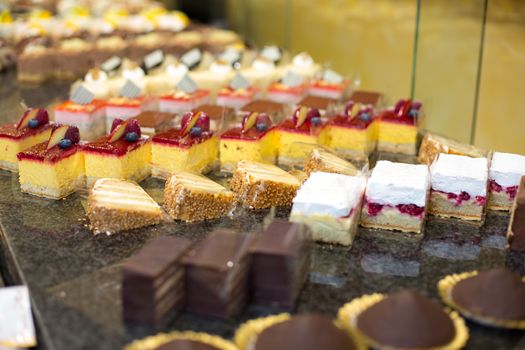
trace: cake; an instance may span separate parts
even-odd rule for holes
[[[17,57],[17,80],[23,83],[38,84],[43,82],[47,79],[52,76],[53,73],[54,49],[49,46],[46,42],[34,42],[25,46],[22,51]]]
[[[304,225],[281,220],[274,220],[266,229],[256,236],[254,243],[250,248],[251,260],[251,299],[254,304],[291,309],[295,306],[299,294],[308,278],[311,260],[312,244],[309,229]]]
[[[468,144],[465,144],[458,141],[435,134],[427,132],[423,138],[419,149],[418,160],[419,163],[430,165],[440,153],[454,154],[468,156],[476,158],[487,156],[487,152]]]
[[[237,331],[235,335],[235,342],[240,350],[316,350],[320,349],[339,350],[352,350],[361,349],[356,343],[351,335],[346,332],[335,322],[328,317],[320,314],[301,314],[293,316],[286,314],[278,314],[248,321],[243,324]]]
[[[521,177],[525,175],[525,156],[515,154],[496,152],[494,152],[492,156],[489,172],[489,196],[487,206],[488,209],[501,210],[510,210],[514,201]]]
[[[334,173],[348,175],[353,176],[358,174],[359,170],[351,163],[343,159],[332,153],[322,149],[313,149],[310,154],[305,164],[304,168],[307,178],[311,174],[317,171],[329,173]]]
[[[480,272],[476,271],[450,275],[439,281],[438,286],[441,297],[446,304],[460,312],[465,317],[483,325],[508,329],[525,330],[525,282],[520,275],[503,267]]]
[[[520,251],[525,251],[525,175],[521,180],[516,192],[516,197],[513,206],[511,210],[511,216],[507,233],[508,245],[511,250]]]
[[[274,164],[276,160],[277,150],[277,135],[272,120],[267,114],[255,112],[247,112],[243,118],[241,126],[237,126],[224,131],[220,136],[220,154],[221,170],[228,172],[232,172],[238,161],[244,160]]]
[[[360,160],[366,160],[376,147],[376,124],[373,117],[374,112],[371,107],[364,107],[351,101],[346,105],[344,113],[331,118],[325,126],[323,144],[343,158],[350,158]]]
[[[23,115],[18,123],[11,123],[0,127],[0,149],[3,149],[0,153],[0,168],[5,170],[18,171],[18,165],[17,154],[35,145],[48,140],[52,130],[52,125],[49,124],[49,119],[48,112],[44,109],[28,109]]]
[[[180,113],[190,111],[198,107],[211,101],[211,95],[209,90],[203,89],[199,89],[196,84],[189,76],[185,76],[176,86],[176,90],[160,96],[159,101],[159,110],[163,112]]]
[[[97,66],[100,65],[112,57],[117,56],[123,56],[128,46],[127,42],[122,38],[116,35],[111,36],[103,37],[98,38],[94,43],[94,47],[91,55],[93,62],[93,64]]]
[[[113,97],[107,100],[105,104],[106,122],[106,130],[110,130],[115,119],[120,119],[127,120],[135,117],[144,111],[156,110],[156,102],[151,96],[140,96],[140,91],[137,91],[133,96],[135,97]],[[128,86],[132,89],[134,84],[130,81],[128,81],[129,85]]]
[[[273,61],[261,56],[255,58],[250,67],[241,70],[241,73],[249,80],[252,85],[256,86],[261,89],[265,90],[273,83],[278,79],[276,65]]]
[[[229,63],[224,61],[220,59],[217,59],[211,63],[207,70],[194,70],[189,73],[190,77],[197,83],[197,85],[211,92],[212,95],[214,96],[231,81],[235,74],[233,67]]]
[[[366,107],[372,107],[374,110],[378,108],[382,107],[383,101],[383,94],[378,92],[361,90],[356,90],[350,96],[349,100],[355,103],[363,105]]]
[[[132,118],[137,120],[140,126],[142,134],[149,136],[168,130],[172,127],[175,119],[175,114],[171,113],[162,112],[154,111],[145,111]]]
[[[235,197],[233,192],[228,190],[217,183],[201,175],[184,172],[177,172],[169,177],[166,182],[164,193],[164,207],[172,219],[189,222],[193,222],[216,219],[229,215],[233,211]]]
[[[224,122],[229,120],[233,120],[236,116],[236,111],[233,109],[228,107],[220,106],[216,104],[205,104],[193,109],[192,112],[196,113],[198,112],[202,112],[206,114],[210,117],[210,129],[216,131],[220,130],[225,123]]]
[[[430,198],[429,213],[437,216],[458,218],[463,220],[482,221],[484,214],[487,199],[488,163],[486,158],[473,158],[464,156],[444,154],[440,154],[436,161],[431,165],[432,188]]]
[[[218,138],[214,132],[210,130],[210,118],[204,113],[199,112],[195,113],[191,112],[186,112],[181,120],[180,127],[171,129],[167,131],[157,134],[152,137],[152,150],[151,157],[152,173],[154,177],[166,178],[173,172],[185,171],[201,173],[205,173],[215,168],[218,162],[218,146],[219,142]]]
[[[148,92],[154,95],[162,95],[172,90],[177,83],[188,74],[189,70],[187,66],[171,55],[165,57],[160,66],[153,68],[148,71],[147,82],[147,88]],[[159,50],[155,51],[159,53]],[[155,52],[151,54],[152,56]]]
[[[85,163],[86,175],[88,184],[92,184],[97,178],[112,178],[139,182],[150,175],[151,143],[148,138],[141,136],[140,124],[135,120],[124,121],[120,119],[115,119],[112,126],[110,134],[103,136],[96,140],[82,146],[82,151],[85,157]]]
[[[161,222],[163,215],[161,208],[140,186],[132,182],[118,179],[102,178],[95,181],[89,192],[87,207],[87,216],[89,220],[89,227],[94,234],[99,234],[101,233],[110,234],[118,232],[157,224]]]
[[[224,87],[218,91],[216,99],[218,105],[224,106],[236,109],[239,109],[245,105],[252,101],[258,97],[260,93],[260,89],[256,87],[251,85],[248,80],[238,73],[229,84],[228,86]]]
[[[306,82],[304,78],[291,71],[288,71],[279,82],[273,83],[268,87],[267,94],[267,98],[272,101],[285,104],[296,104],[307,95],[309,87],[308,83]]]
[[[74,192],[78,188],[83,187],[85,180],[84,157],[78,144],[80,140],[78,128],[70,126],[56,126],[47,142],[43,142],[33,146],[17,155],[19,162],[19,179],[22,192],[52,199],[60,199],[65,197]]]
[[[240,161],[235,168],[231,182],[231,188],[236,194],[237,199],[243,206],[254,209],[260,209],[269,208],[275,206],[291,206],[293,199],[300,184],[299,180],[295,177],[274,165],[260,163],[249,161]]]
[[[125,322],[156,324],[166,315],[173,310],[183,305],[184,295],[184,269],[181,263],[182,258],[191,246],[191,241],[185,238],[177,237],[159,237],[150,242],[135,255],[128,259],[122,267],[122,302],[123,318]]]
[[[301,186],[293,200],[292,210],[290,216],[290,221],[306,224],[310,229],[314,240],[323,242],[340,244],[348,246],[352,244],[353,239],[356,235],[359,222],[362,199],[366,183],[365,178],[332,173],[314,172],[309,177]]]
[[[350,89],[350,81],[344,78],[332,70],[328,69],[323,72],[322,77],[314,80],[311,84],[309,91],[310,95],[340,100],[348,96]]]
[[[298,102],[297,106],[301,106],[318,109],[322,114],[324,116],[330,115],[334,113],[334,111],[338,104],[338,101],[332,98],[309,95]]]
[[[211,233],[194,247],[183,259],[186,277],[186,311],[202,315],[228,319],[237,316],[243,309],[248,299],[249,267],[249,247],[253,240],[253,236],[249,234],[242,234],[219,230]]]
[[[91,91],[80,85],[72,94],[71,99],[55,106],[54,110],[55,118],[55,122],[75,126],[79,129],[81,139],[91,141],[105,134],[106,129],[105,108],[105,104],[102,100],[94,99],[94,95]]]
[[[55,67],[54,76],[59,79],[70,80],[80,77],[88,70],[91,65],[90,53],[93,49],[93,44],[85,40],[78,38],[73,38],[59,42],[54,57],[53,66]]]
[[[90,70],[85,76],[83,81],[81,84],[93,94],[95,99],[107,99],[110,95],[109,81],[108,74],[104,71],[97,67]]]
[[[185,332],[181,332],[161,333],[157,335],[148,337],[144,339],[136,341],[124,348],[124,350],[238,350],[234,344],[217,336],[204,333],[199,333],[189,331]]]
[[[338,319],[366,348],[400,350],[438,350],[459,350],[466,345],[468,338],[468,330],[463,319],[455,312],[446,311],[440,305],[417,293],[410,290],[402,290],[390,295],[374,294],[362,296],[345,305],[339,310]]]
[[[0,298],[2,305],[2,311],[5,315],[9,315],[9,320],[8,324],[4,323],[0,332],[0,339],[2,339],[2,344],[6,344],[10,348],[29,348],[37,346],[37,340],[31,305],[30,293],[28,286],[12,286],[6,287],[2,285],[0,292]]]
[[[361,217],[361,225],[365,227],[418,233],[422,233],[426,217],[426,209],[430,184],[430,177],[427,165],[416,165],[400,163],[395,163],[388,161],[378,161],[368,181]]]
[[[319,144],[319,139],[323,137],[321,133],[325,124],[321,118],[319,110],[306,107],[300,107],[295,110],[292,118],[287,118],[277,125],[277,131],[279,143],[278,158],[278,164],[291,167],[297,165],[302,165],[308,156],[313,146]]]
[[[265,113],[271,116],[275,120],[281,117],[285,114],[287,110],[287,106],[284,104],[267,100],[261,99],[257,99],[247,104],[240,109],[241,112],[254,112]]]
[[[400,100],[393,109],[388,109],[380,113],[377,119],[378,125],[378,137],[377,148],[379,152],[399,153],[403,154],[412,155],[416,155],[416,148],[419,120],[422,116],[421,111],[421,103],[408,100]]]
[[[291,63],[283,68],[284,70],[288,70],[293,72],[297,74],[307,80],[309,80],[313,78],[321,73],[321,67],[319,64],[315,63],[313,59],[309,54],[305,52],[301,52],[296,55],[292,58]]]

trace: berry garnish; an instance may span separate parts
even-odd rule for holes
[[[69,139],[72,143],[73,144],[77,144],[80,140],[80,136],[78,127],[72,126],[70,126],[67,130],[64,136],[65,139]]]
[[[139,137],[139,135],[135,132],[127,132],[125,136],[125,140],[128,142],[134,142],[138,141]]]
[[[195,126],[191,128],[190,135],[193,137],[200,137],[202,134],[202,129],[199,127]]]
[[[246,132],[256,125],[257,119],[260,113],[256,112],[247,112],[243,117],[241,127],[242,125],[242,132]]]
[[[361,120],[366,122],[370,121],[372,117],[371,116],[368,112],[364,112],[360,114],[359,117]]]
[[[257,123],[256,126],[256,130],[260,132],[263,132],[267,130],[268,128],[267,124],[260,122],[262,123]]]
[[[182,134],[184,135],[188,134],[195,125],[199,119],[200,113],[186,112],[181,120],[181,124]]]
[[[195,126],[200,127],[202,131],[209,131],[210,129],[210,118],[207,114],[203,112],[199,112],[199,116],[195,125]]]
[[[32,129],[34,129],[38,127],[39,125],[39,121],[36,119],[30,119],[28,122],[28,127]]]
[[[116,118],[115,120],[114,118],[111,128],[110,133],[114,131],[116,127],[125,122],[123,121],[125,120],[119,119],[121,118]]]
[[[61,139],[58,144],[61,149],[65,149],[70,148],[73,144],[73,142],[69,139]]]
[[[136,133],[139,138],[140,138],[141,134],[141,129],[138,121],[134,119],[130,121],[129,122],[126,128],[126,133],[132,133],[132,132]]]
[[[415,118],[414,119],[418,117],[419,111],[416,109],[413,108],[409,110],[408,114],[411,118]]]
[[[49,122],[49,118],[47,110],[43,109],[28,109],[24,114],[17,126],[17,129],[21,129],[26,126],[30,127],[28,123],[32,120],[37,120],[38,124],[35,128],[41,125],[47,124]]]
[[[315,126],[317,126],[321,124],[321,118],[316,116],[317,117],[312,117],[310,120],[311,124]]]
[[[256,123],[259,124],[259,123],[263,123],[267,125],[267,127],[271,126],[273,122],[269,115],[265,113],[261,113],[257,116],[256,121]]]

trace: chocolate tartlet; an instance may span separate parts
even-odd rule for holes
[[[293,316],[286,314],[266,317],[249,321],[240,327],[235,336],[235,341],[240,350],[316,350],[320,349],[341,350],[351,350],[359,348],[349,334],[340,328],[329,318],[325,316],[317,314],[308,314]]]
[[[189,332],[181,332],[163,333],[140,340],[136,341],[125,347],[125,350],[238,350],[234,344],[222,338],[204,333]]]
[[[441,280],[438,285],[441,296],[446,303],[457,310],[466,317],[482,324],[497,327],[515,329],[525,329],[525,283],[521,276],[503,267],[482,272],[472,272],[448,276]]]
[[[338,318],[357,338],[370,347],[377,349],[420,349],[445,350],[460,349],[465,345],[468,338],[468,331],[462,318],[455,312],[447,313],[437,304],[417,293],[409,290],[405,290],[388,296],[379,294],[367,295],[356,299],[342,307],[339,312]]]

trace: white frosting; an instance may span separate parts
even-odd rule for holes
[[[180,31],[185,28],[186,24],[181,20],[180,16],[175,15],[171,14],[164,14],[166,15],[161,15],[156,18],[156,20],[158,28],[167,30],[176,31]]]
[[[430,177],[427,165],[417,165],[401,163],[396,163],[388,161],[378,161],[369,179],[366,194],[367,200],[371,202],[385,205],[414,204],[420,207],[424,207],[427,202],[427,196],[430,183]]]
[[[181,78],[186,75],[189,71],[188,67],[186,65],[176,62],[178,63],[173,63],[169,64],[166,68],[166,74],[172,78],[176,78],[177,79]]]
[[[0,343],[8,345],[6,348],[0,346],[1,349],[24,348],[36,346],[36,340],[34,324],[31,311],[31,305],[28,288],[25,286],[14,286],[10,287],[0,288]]]
[[[139,67],[129,69],[129,68],[124,69],[122,73],[122,77],[124,78],[124,81],[130,80],[138,86],[142,88],[144,87],[145,83],[145,74],[143,70]]]
[[[360,203],[366,182],[364,178],[331,173],[319,172],[314,172],[310,176],[303,184],[298,191],[296,196],[293,200],[292,215],[327,215],[335,217],[343,217],[348,215]]]
[[[496,152],[493,155],[491,166],[489,174],[490,179],[494,181],[501,186],[507,187],[520,185],[519,184],[521,177],[525,175],[525,156],[516,154]]]
[[[211,64],[209,68],[210,72],[217,74],[224,75],[231,73],[233,69],[230,64],[216,61]]]
[[[308,54],[305,52],[303,52],[298,54],[293,58],[292,63],[295,66],[299,68],[308,68],[313,66],[314,65],[314,61],[312,57]]]
[[[435,190],[450,193],[458,194],[465,192],[472,196],[486,196],[488,173],[488,163],[486,158],[474,158],[463,156],[448,154],[440,154],[436,161],[431,165],[432,187]]]
[[[263,59],[258,58],[253,61],[252,66],[253,69],[263,72],[273,72],[275,69],[275,64],[269,60]]]
[[[90,70],[86,75],[84,79],[86,83],[91,85],[91,84],[95,85],[106,84],[106,83],[108,79],[107,73],[101,70],[98,71],[98,77],[96,80],[93,75],[93,70]]]

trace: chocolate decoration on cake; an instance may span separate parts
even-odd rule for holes
[[[198,341],[185,339],[176,339],[162,345],[156,348],[155,350],[220,350],[220,348],[207,344]]]
[[[213,104],[204,104],[206,105],[199,106],[191,111],[195,113],[199,112],[203,112],[207,114],[210,118],[217,121],[221,121],[223,117],[230,117],[234,116],[235,112],[236,111],[232,108],[226,107]]]
[[[452,301],[461,308],[476,316],[477,315],[502,320],[525,320],[525,284],[522,280],[521,276],[504,268],[498,268],[492,270],[486,271],[460,281],[452,288],[451,295]]]
[[[525,251],[525,176],[521,178],[521,180],[517,192],[513,208],[507,236],[508,237],[509,249],[517,251]]]
[[[380,93],[375,92],[358,90],[354,92],[351,96],[349,100],[358,103],[365,105],[370,105],[373,107],[379,107],[377,106],[381,104],[381,102],[383,95]]]
[[[280,103],[275,102],[268,100],[256,100],[249,103],[240,109],[244,112],[255,112],[271,114],[273,115],[277,113],[282,113],[285,109],[285,105]]]
[[[351,350],[356,348],[354,342],[346,332],[340,329],[327,317],[315,314],[299,315],[286,321],[275,324],[262,331],[257,337],[255,343],[254,350]]]
[[[302,99],[298,104],[299,106],[303,106],[307,107],[314,108],[321,110],[325,110],[337,103],[337,100],[325,97],[314,96],[310,95]]]
[[[391,295],[371,306],[358,315],[356,325],[358,330],[371,341],[380,345],[398,348],[414,349],[439,347],[449,345],[454,339],[456,333],[453,322],[440,306],[417,293],[409,290],[405,290]]]
[[[251,249],[252,259],[252,272],[251,287],[252,301],[257,304],[276,306],[293,309],[298,295],[307,279],[310,265],[310,257],[312,244],[307,226],[282,220],[274,220],[265,231],[258,235]]]

